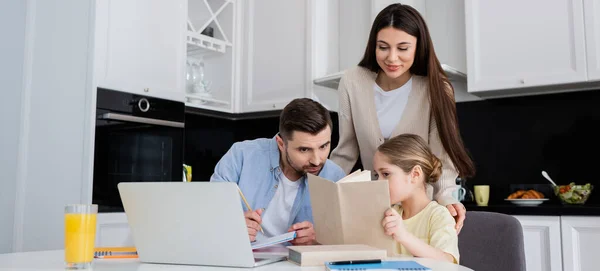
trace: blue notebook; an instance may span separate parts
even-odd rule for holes
[[[327,270],[333,271],[360,270],[411,270],[409,271],[415,270],[430,271],[433,270],[420,264],[414,261],[382,261],[381,263],[363,264],[334,265],[326,263]]]

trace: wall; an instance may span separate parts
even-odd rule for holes
[[[2,130],[0,134],[0,248],[0,254],[12,252],[13,248],[14,209],[17,172],[17,160],[21,114],[21,100],[23,73],[23,66],[25,39],[25,29],[26,1],[18,0],[2,0],[0,4],[0,32],[3,36],[0,46],[0,81],[2,85],[0,92],[0,126]]]
[[[87,136],[85,128],[90,115],[88,96],[92,95],[90,70],[92,65],[90,54],[92,49],[90,31],[92,19],[92,1],[71,0],[59,1],[29,0],[28,12],[34,15],[28,23],[27,32],[28,48],[25,52],[25,81],[20,140],[21,144],[19,163],[17,167],[20,173],[15,202],[15,251],[29,251],[59,249],[64,248],[64,206],[68,204],[81,203],[83,194],[88,192],[83,189],[83,184],[89,182],[82,170],[86,163],[83,153]]]
[[[511,184],[549,184],[542,176],[541,171],[545,170],[557,184],[567,184],[571,181],[584,184],[590,182],[600,189],[600,181],[597,172],[600,150],[600,138],[595,131],[600,125],[600,112],[598,101],[600,101],[600,90],[497,99],[458,103],[457,108],[461,131],[464,141],[476,164],[478,174],[467,182],[471,184],[490,184],[492,189],[490,201],[502,202],[505,197]],[[588,204],[600,204],[600,192],[596,191],[591,195]]]

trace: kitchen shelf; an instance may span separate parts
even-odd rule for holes
[[[208,102],[204,104],[197,104],[192,102],[186,101],[185,106],[188,107],[201,109],[205,110],[209,110],[226,113],[232,113],[232,110],[230,106],[222,104],[216,103]]]
[[[190,93],[186,94],[186,98],[189,102],[194,103],[190,101],[193,100],[198,100],[205,101],[205,102],[217,104],[229,106],[230,104],[229,102],[216,99],[211,97],[206,97],[197,95],[189,94]]]
[[[203,96],[189,88],[189,81],[186,85],[185,104],[189,107],[230,113],[234,111],[234,86],[235,72],[234,61],[236,57],[236,50],[238,45],[236,41],[236,23],[239,16],[239,5],[241,0],[188,0],[187,29],[186,35],[187,57],[188,63],[202,63],[201,80],[209,82],[209,86],[206,87],[213,95]]]
[[[203,55],[212,52],[225,53],[232,44],[230,37],[233,35],[231,27],[227,27],[232,24],[233,19],[232,14],[234,8],[234,4],[233,0],[197,0],[189,2],[189,8],[187,24],[187,34],[188,56]],[[209,27],[213,29],[211,34],[203,34]]]
[[[188,30],[187,39],[187,55],[190,57],[202,57],[208,54],[215,53],[224,53],[227,51],[227,47],[231,47],[232,45],[230,42],[224,41],[218,39],[194,32]]]

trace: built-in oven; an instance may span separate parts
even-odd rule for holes
[[[99,212],[122,212],[123,208],[117,186],[121,182],[182,182],[182,175],[184,136],[185,104],[180,102],[100,88],[97,93],[94,160],[93,189],[92,202],[99,205]]]

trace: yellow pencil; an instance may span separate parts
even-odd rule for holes
[[[246,206],[248,210],[252,212],[253,211],[246,199],[239,187],[238,185],[238,190],[240,195]],[[262,234],[263,233],[264,235],[264,232],[261,226],[259,224],[259,228]]]

